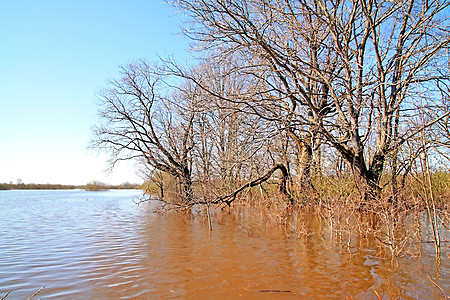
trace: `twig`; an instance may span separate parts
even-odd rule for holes
[[[13,290],[9,290],[0,300],[4,300],[12,291]]]
[[[446,299],[448,298],[444,290],[434,281],[432,279],[428,274],[427,276],[428,278],[435,286],[437,288],[441,291],[444,297],[442,298]]]
[[[210,214],[209,208],[209,204],[207,202],[206,207],[208,220],[210,232],[211,231],[213,230],[212,225]]]
[[[45,287],[46,286],[42,286],[39,290],[35,292],[32,296],[27,299],[28,300],[32,299],[34,297],[42,291]]]
[[[267,289],[265,290],[260,290],[257,292],[270,293],[291,293],[291,291],[289,290],[279,290],[271,289]]]
[[[376,294],[377,298],[377,299],[382,300],[382,298],[376,290],[372,291]]]

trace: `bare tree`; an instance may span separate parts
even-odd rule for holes
[[[193,201],[192,180],[192,150],[194,146],[194,136],[193,125],[196,114],[194,96],[188,86],[183,86],[180,82],[175,89],[174,83],[177,79],[170,78],[161,68],[149,66],[146,62],[142,61],[122,67],[122,79],[110,81],[110,87],[99,95],[101,124],[94,128],[94,138],[91,145],[106,150],[111,154],[111,166],[122,160],[138,159],[152,168],[169,174],[179,179],[182,185],[182,197],[185,202]]]
[[[364,196],[377,195],[380,181],[388,157],[396,152],[405,142],[425,129],[448,116],[448,112],[437,115],[426,123],[415,124],[409,121],[413,115],[419,98],[425,95],[419,91],[425,88],[429,91],[426,95],[439,102],[438,84],[448,84],[449,76],[440,70],[448,68],[446,50],[450,42],[449,23],[445,12],[449,1],[381,1],[371,0],[337,1],[315,0],[308,1],[266,0],[231,1],[225,0],[175,0],[174,4],[186,10],[193,21],[192,26],[185,31],[204,47],[217,49],[225,55],[238,52],[245,58],[241,63],[253,70],[252,75],[266,83],[267,90],[254,95],[247,103],[255,109],[263,108],[267,120],[272,119],[284,124],[297,144],[306,148],[305,160],[309,160],[315,144],[323,141],[329,144],[347,161]],[[275,106],[282,113],[278,116],[269,114]]]
[[[203,111],[195,123],[198,145],[196,149],[198,179],[205,184],[209,185],[208,191],[215,191],[217,195],[233,191],[249,180],[266,172],[268,167],[280,163],[282,160],[277,151],[272,151],[273,147],[272,142],[276,141],[279,132],[268,123],[260,116],[252,112],[250,108],[242,99],[249,95],[253,95],[256,87],[253,80],[245,74],[233,71],[236,66],[232,57],[225,60],[216,61],[212,56],[203,60],[202,63],[189,72],[173,64],[173,72],[179,76],[190,80],[202,89],[198,96]]]
[[[329,88],[323,81],[318,79],[317,72],[321,72],[331,81],[341,69],[332,53],[332,47],[321,47],[331,43],[328,32],[313,13],[304,8],[304,4],[285,1],[173,1],[178,5],[186,9],[194,19],[193,26],[187,30],[188,34],[208,47],[218,47],[224,56],[229,57],[231,53],[239,53],[241,58],[239,72],[243,72],[254,77],[253,81],[258,88],[253,95],[248,95],[246,101],[252,111],[269,122],[275,122],[282,126],[298,149],[297,166],[297,185],[301,188],[311,188],[311,171],[320,172],[320,146],[323,141],[317,124],[323,125],[323,118],[334,110],[329,100]]]

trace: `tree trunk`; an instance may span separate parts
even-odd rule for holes
[[[311,143],[310,139],[303,140],[290,130],[289,129],[289,134],[296,144],[299,152],[297,159],[297,170],[296,185],[299,190],[305,190],[313,189],[313,186],[311,180],[312,151]]]
[[[373,199],[378,197],[381,191],[379,186],[379,182],[381,177],[384,165],[385,159],[385,155],[380,154],[376,154],[373,159],[370,169],[368,169],[363,156],[354,156],[352,163],[352,169],[354,177],[356,181],[357,186],[362,196],[363,200],[367,202]]]
[[[313,187],[311,180],[311,170],[312,154],[312,150],[311,145],[300,140],[298,144],[299,148],[299,151],[297,165],[297,176],[296,181],[297,187],[303,190],[308,189],[312,189]]]
[[[183,202],[187,203],[191,203],[193,201],[194,197],[192,187],[191,173],[189,168],[190,167],[186,166],[183,169],[183,176],[181,177],[182,185],[182,198]]]

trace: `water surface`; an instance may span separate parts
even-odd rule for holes
[[[140,196],[140,191],[117,191],[89,192],[75,190],[71,191],[0,191],[0,297],[12,289],[7,299],[25,299],[45,285],[37,298],[46,299],[68,299],[161,298],[231,298],[256,299],[291,298],[306,299],[324,298],[377,299],[377,294],[384,298],[423,299],[439,299],[440,293],[431,280],[435,281],[450,295],[449,260],[445,249],[437,262],[432,244],[420,244],[420,255],[406,255],[393,261],[375,241],[356,237],[343,242],[326,235],[319,220],[310,221],[304,233],[293,233],[285,227],[268,224],[257,211],[247,207],[229,212],[223,212],[212,216],[213,231],[209,230],[207,219],[203,214],[193,215],[169,213],[162,215],[150,212],[134,203]]]

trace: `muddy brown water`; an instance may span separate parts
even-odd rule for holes
[[[245,207],[228,212],[213,213],[211,222],[214,230],[209,230],[207,219],[203,213],[193,215],[169,213],[161,215],[136,206],[134,202],[139,196],[139,191],[119,191],[89,192],[74,190],[70,191],[0,191],[0,297],[11,291],[6,299],[26,299],[41,287],[46,286],[36,297],[42,299],[114,299],[118,298],[143,299],[180,298],[203,299],[324,299],[376,299],[380,298],[425,299],[439,299],[445,293],[450,294],[450,263],[447,249],[449,244],[444,244],[440,260],[436,260],[433,244],[421,243],[413,251],[394,259],[372,238],[331,234],[320,220],[313,219],[296,229],[278,225],[253,208]],[[422,235],[427,236],[428,228],[423,221]],[[443,291],[438,289],[432,281],[439,285]]]

